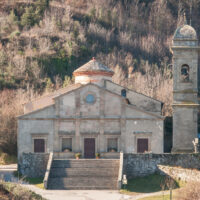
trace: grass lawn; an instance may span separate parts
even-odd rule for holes
[[[35,178],[23,177],[20,173],[19,175],[17,171],[15,171],[14,174],[14,176],[19,178],[21,180],[29,183],[30,184],[34,185],[42,189],[44,189],[43,178],[44,177],[39,177]]]
[[[41,177],[37,178],[25,178],[25,180],[29,183],[38,187],[42,189],[44,189],[43,178]]]
[[[147,197],[139,199],[140,200],[170,200],[170,195],[168,194],[163,194],[165,195],[161,195],[155,196]],[[172,199],[175,200],[180,200],[179,194],[180,192],[179,188],[178,190],[176,189],[177,190],[173,190],[172,193]]]
[[[160,196],[156,196],[148,197],[140,199],[141,200],[170,200],[170,195],[166,195],[162,196],[164,195],[158,195]],[[175,200],[174,197],[173,200]]]
[[[121,190],[121,193],[131,194],[144,193],[149,193],[162,191],[162,189],[161,184],[162,186],[165,182],[165,178],[167,177],[157,174],[153,174],[143,177],[138,177],[128,180],[128,184],[127,184],[126,188]],[[174,189],[181,187],[184,184],[177,181],[175,181]],[[166,190],[168,189],[167,187]]]

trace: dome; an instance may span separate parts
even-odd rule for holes
[[[197,35],[195,30],[192,26],[185,24],[177,28],[174,35],[174,39],[186,39],[193,40],[197,40]]]
[[[97,62],[95,58],[94,58],[87,63],[80,67],[76,70],[73,73],[73,74],[75,77],[75,83],[79,83],[83,84],[92,83],[90,82],[100,85],[102,84],[102,80],[111,80],[114,73],[113,71],[106,66],[98,62]]]

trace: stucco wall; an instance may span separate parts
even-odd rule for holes
[[[75,120],[63,120],[58,122],[59,132],[63,133],[67,132],[65,133],[75,133]]]
[[[25,120],[22,119],[18,120],[18,157],[24,152],[26,153],[33,152],[33,139],[36,138],[44,138],[46,142],[45,150],[48,152],[53,151],[53,135],[54,129],[53,124],[53,120],[31,120],[33,119]]]
[[[185,168],[194,169],[199,169],[200,167],[200,161],[199,163],[200,158],[200,154],[124,154],[124,160],[123,173],[127,175],[128,178],[132,178],[138,176],[143,176],[147,175],[152,174],[158,171],[158,165],[172,166]]]
[[[100,90],[99,88],[92,85],[87,85],[89,86],[86,86],[80,90],[80,115],[83,116],[98,116],[100,113]],[[93,94],[93,95],[95,98],[95,102],[91,104],[86,103],[86,96],[89,94]]]
[[[75,115],[75,109],[76,105],[75,100],[75,94],[76,93],[72,92],[67,95],[62,96],[59,100],[59,115],[60,117],[73,116]]]
[[[125,90],[126,89],[127,93],[127,97],[131,103],[131,104],[136,105],[138,107],[147,111],[154,112],[160,114],[161,114],[161,102],[160,102],[156,100],[146,96],[142,94],[140,94],[131,90],[125,88]],[[119,95],[121,95],[121,91],[124,87],[121,86],[114,83],[110,81],[105,81],[105,88]]]
[[[189,47],[186,51],[186,49],[173,49],[173,60],[174,64],[173,71],[174,78],[173,76],[174,84],[173,82],[174,91],[189,90],[187,89],[197,91],[198,83],[197,85],[198,77],[197,79],[198,73],[198,51],[193,49],[189,49]],[[182,82],[181,77],[181,66],[185,64],[188,64],[190,68],[189,71],[189,77],[190,81],[187,83]]]
[[[137,139],[140,138],[148,138],[149,144],[149,151],[153,152],[154,153],[163,153],[163,148],[164,144],[163,137],[163,120],[139,120],[135,119],[137,120],[127,120],[126,123],[126,151],[124,152],[133,153],[137,153]]]
[[[79,75],[81,76],[75,76],[75,83],[79,83],[83,84],[92,83],[102,86],[103,86],[103,79],[112,80],[112,77],[108,76],[98,75],[81,75],[83,76]]]
[[[197,107],[196,109],[192,107],[180,107],[176,106],[175,108],[174,106],[173,124],[173,128],[174,132],[173,137],[173,151],[175,151],[180,150],[178,151],[185,150],[193,150],[193,146],[192,142],[197,136],[197,131],[198,127],[197,118],[198,111]]]
[[[80,127],[80,133],[89,133],[87,134],[99,133],[100,127],[100,125],[99,120],[81,120]]]
[[[53,118],[55,115],[55,109],[54,105],[50,105],[52,106],[49,106],[40,110],[34,111],[33,112],[26,115],[25,114],[25,118],[31,118],[29,119],[34,118]]]
[[[116,116],[116,117],[121,115],[121,101],[120,97],[119,97],[108,92],[105,92],[104,103],[105,105],[104,112],[106,116]]]
[[[114,133],[119,133],[121,132],[120,121],[121,120],[105,120],[104,125],[104,133],[108,134],[106,133],[111,133],[116,134]]]
[[[108,138],[118,138],[118,151],[133,153],[137,153],[137,138],[149,138],[149,151],[156,153],[163,153],[163,121],[160,116],[143,111],[135,106],[127,104],[124,100],[124,98],[95,85],[90,84],[55,98],[55,105],[27,115],[20,117],[18,127],[18,151],[19,155],[23,152],[28,153],[33,151],[33,138],[45,138],[46,152],[54,151],[55,152],[60,152],[62,148],[62,138],[72,138],[72,150],[75,152],[84,152],[84,138],[91,137],[95,138],[96,144],[96,152],[107,152],[107,142]],[[93,94],[96,100],[92,103],[87,103],[85,99],[88,94]]]

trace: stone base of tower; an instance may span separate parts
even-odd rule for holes
[[[179,106],[174,106],[173,123],[173,145],[172,152],[179,153],[194,152],[194,147],[193,143],[194,139],[198,137],[198,122],[197,118],[198,114],[198,107],[194,106],[185,106],[177,105]]]

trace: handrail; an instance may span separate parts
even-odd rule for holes
[[[122,185],[122,180],[123,176],[122,178],[123,174],[123,152],[120,152],[120,161],[119,165],[118,180],[118,189],[121,189]]]
[[[45,174],[44,181],[43,179],[44,187],[46,190],[48,186],[48,181],[50,172],[53,159],[53,152],[50,152],[49,157],[49,158],[46,171]]]

